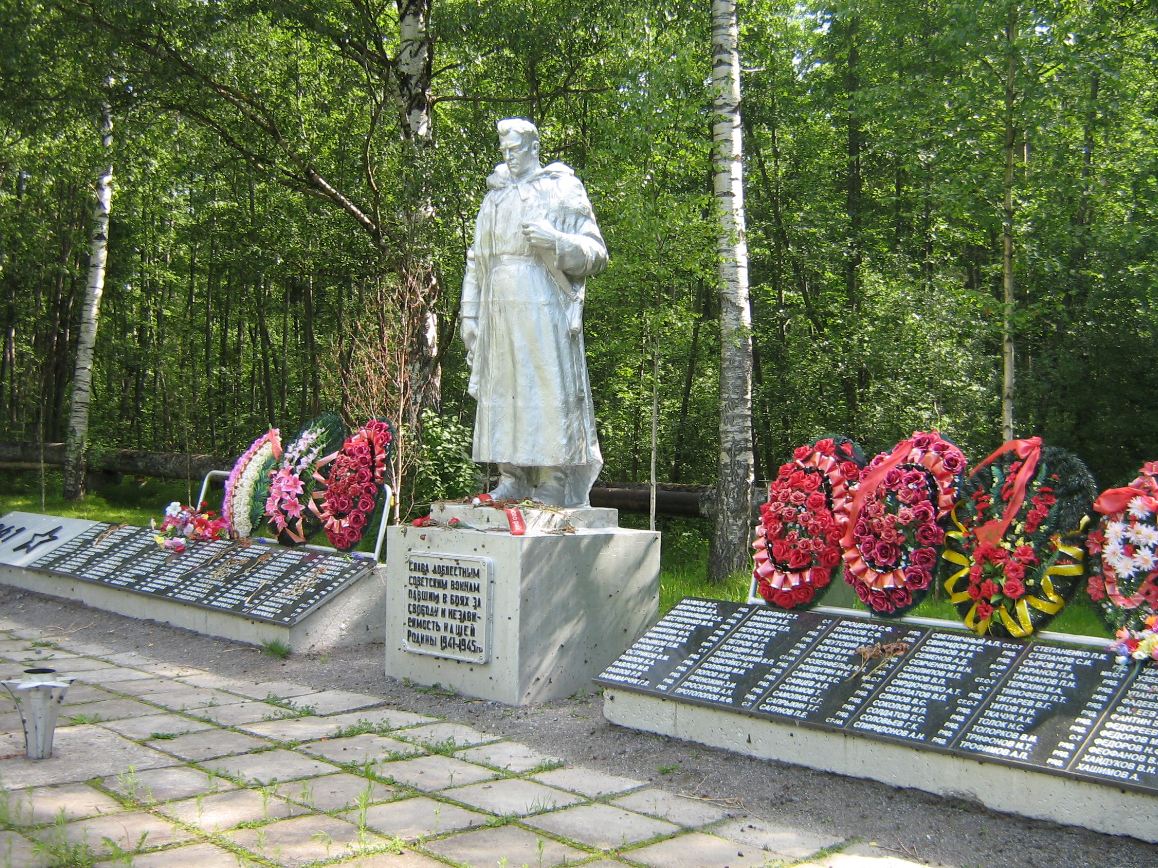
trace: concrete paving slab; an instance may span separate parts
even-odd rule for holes
[[[211,725],[206,722],[189,718],[178,714],[161,713],[103,723],[103,727],[129,738],[140,740],[148,739],[155,733],[178,735],[210,729]],[[157,744],[158,748],[164,749],[164,745]]]
[[[155,675],[171,678],[179,678],[192,676],[200,674],[206,674],[205,671],[194,667],[157,661],[149,664],[143,664],[138,667]]]
[[[680,796],[659,789],[649,788],[615,799],[610,803],[616,806],[661,818],[688,828],[698,828],[734,816],[736,812],[709,801]]]
[[[376,832],[409,841],[483,825],[491,818],[482,814],[420,796],[413,798],[372,806],[365,813],[364,821],[367,827]],[[361,811],[352,811],[343,815],[353,822],[362,822]]]
[[[297,696],[316,692],[314,688],[295,682],[280,680],[258,683],[239,681],[226,688],[233,692],[258,700],[264,700],[271,697],[280,698],[291,698]],[[203,673],[197,676],[192,676],[183,680],[193,683],[193,679],[212,675],[209,673]]]
[[[413,744],[384,736],[368,733],[344,738],[324,739],[299,745],[297,749],[303,752],[328,759],[337,763],[362,765],[366,763],[377,763],[424,754],[423,749]]]
[[[134,856],[132,863],[133,868],[189,868],[194,865],[198,868],[238,868],[242,863],[236,854],[212,844],[202,843]]]
[[[60,826],[52,826],[38,832],[36,837],[50,849],[77,845],[98,856],[112,854],[118,851],[133,853],[193,839],[193,834],[171,822],[146,812],[130,812],[82,820]],[[55,864],[77,864],[66,858],[62,861],[54,860]]]
[[[270,792],[245,789],[238,789],[197,798],[167,803],[158,807],[157,811],[171,818],[206,831],[219,832],[233,828],[243,823],[262,822],[275,819],[282,819],[303,814],[308,809],[280,798]]]
[[[338,863],[343,868],[445,868],[445,863],[411,851],[405,851],[398,853],[389,851],[360,857]]]
[[[791,861],[806,858],[820,850],[838,845],[843,841],[839,837],[813,834],[803,830],[775,824],[758,818],[744,817],[731,820],[713,829],[714,834],[749,846],[758,847],[775,858]]]
[[[333,773],[337,770],[332,764],[309,758],[289,750],[276,749],[269,751],[218,758],[202,763],[203,767],[235,778],[265,784],[277,781],[281,782]]]
[[[303,741],[333,736],[345,730],[370,726],[386,730],[425,724],[434,723],[434,719],[409,712],[386,708],[374,708],[323,717],[311,716],[280,721],[268,721],[250,724],[238,724],[238,728],[259,735],[284,741]]]
[[[463,724],[441,722],[424,726],[417,726],[398,733],[398,737],[427,746],[448,746],[458,748],[464,748],[490,742],[497,741],[499,737],[479,731]]]
[[[22,732],[18,737],[19,756],[7,757],[9,752],[0,747],[0,778],[6,788],[21,788],[82,781],[117,773],[131,767],[140,770],[171,766],[179,761],[149,748],[140,746],[100,726],[59,726],[55,732],[53,755],[45,760],[28,760],[25,756]]]
[[[109,790],[141,804],[148,805],[233,790],[235,784],[218,776],[212,776],[188,766],[179,765],[171,768],[145,770],[131,769],[105,778],[100,782]]]
[[[496,773],[483,767],[452,758],[439,755],[431,755],[408,760],[402,760],[379,764],[375,772],[383,778],[407,785],[426,792],[434,792],[453,786],[459,786],[494,779]]]
[[[318,692],[296,695],[290,699],[290,705],[296,708],[309,709],[311,714],[326,715],[357,710],[380,705],[385,701],[380,696],[337,690],[329,690]]]
[[[479,747],[471,748],[457,752],[456,756],[470,762],[480,763],[518,773],[524,773],[536,769],[545,769],[563,764],[562,759],[538,753],[527,746],[516,742],[505,741]]]
[[[465,832],[425,844],[426,849],[442,857],[461,863],[480,866],[511,865],[555,866],[562,864],[572,864],[589,856],[586,852],[515,826],[505,826]]]
[[[767,866],[768,856],[760,850],[708,834],[693,832],[659,842],[640,849],[626,851],[623,857],[656,868],[684,868],[688,866],[702,866],[715,865],[739,868],[746,866]]]
[[[33,842],[14,831],[0,831],[0,867],[5,868],[46,868],[52,864],[47,856],[35,849]]]
[[[591,847],[602,849],[615,849],[662,836],[672,836],[683,830],[677,825],[608,805],[595,804],[577,806],[554,812],[535,816],[524,820],[526,824]]]
[[[182,685],[175,688],[142,694],[140,698],[146,701],[172,710],[185,711],[197,710],[208,707],[223,706],[246,701],[243,697],[215,689]]]
[[[591,798],[598,798],[637,789],[646,786],[646,782],[625,777],[610,775],[596,770],[579,767],[568,767],[532,775],[533,779],[558,788],[582,794]]]
[[[904,858],[905,854],[880,846],[877,842],[859,841],[837,853],[832,853],[816,861],[816,865],[826,868],[916,868],[928,863]]]
[[[102,658],[109,662],[121,666],[134,667],[144,664],[149,664],[155,662],[153,658],[135,651],[129,651],[112,654]]]
[[[138,680],[153,677],[150,673],[137,669],[118,667],[94,669],[78,674],[78,679],[86,683],[110,686],[134,680]]]
[[[62,708],[94,702],[124,698],[118,694],[97,686],[74,682],[69,688],[64,697]]]
[[[358,807],[362,803],[369,805],[391,800],[396,797],[398,790],[387,785],[348,773],[321,776],[277,785],[274,790],[279,796],[308,806],[319,812],[331,812]]]
[[[75,783],[49,787],[40,787],[10,792],[7,810],[9,818],[14,825],[25,826],[54,822],[60,817],[70,821],[99,815],[119,812],[124,809],[117,800],[84,783]]]
[[[60,709],[58,721],[75,724],[104,722],[135,718],[155,714],[158,710],[154,707],[128,698],[116,698],[65,706]]]
[[[264,702],[244,700],[233,704],[192,709],[189,714],[226,726],[235,726],[243,724],[282,719],[295,716],[296,713]]]
[[[242,693],[240,688],[250,691],[266,690],[265,686],[254,682],[223,675],[213,672],[205,672],[181,678],[179,683],[190,686],[202,687],[223,690],[250,698],[265,699],[265,694],[258,695],[252,692],[248,693]]]
[[[573,805],[583,801],[581,797],[532,781],[520,779],[506,779],[481,783],[445,790],[442,795],[495,814],[506,816],[526,816]]]
[[[80,656],[69,656],[53,662],[44,661],[43,666],[56,669],[61,676],[73,675],[82,678],[81,674],[97,670],[115,669],[119,668],[103,660]],[[41,665],[41,661],[36,661],[36,665]],[[29,661],[30,666],[33,661]]]
[[[109,689],[119,694],[125,694],[140,697],[146,694],[168,692],[183,688],[183,684],[177,680],[163,677],[150,676],[145,678],[119,682],[114,685],[110,685]]]
[[[151,747],[190,761],[199,761],[271,747],[271,742],[251,735],[213,728],[184,734],[171,739],[150,739],[146,742]]]
[[[239,845],[285,868],[291,868],[312,862],[332,859],[386,843],[378,836],[359,830],[354,824],[323,815],[309,815],[276,822],[257,828],[243,829],[227,833],[227,837]]]
[[[118,653],[116,650],[98,643],[88,642],[65,638],[57,638],[56,631],[51,629],[47,635],[35,630],[21,632],[27,633],[29,637],[39,639],[44,638],[48,641],[53,641],[58,648],[75,654],[96,657],[106,657]]]

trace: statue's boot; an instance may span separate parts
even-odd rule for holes
[[[532,495],[532,499],[546,505],[559,506],[570,506],[567,502],[567,474],[561,467],[544,467],[541,472],[539,482]]]
[[[507,464],[499,464],[500,477],[497,486],[488,493],[494,500],[521,500],[531,498],[534,489],[531,479],[530,468]]]

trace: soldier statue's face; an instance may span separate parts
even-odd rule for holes
[[[504,161],[514,179],[520,180],[526,177],[539,167],[539,144],[532,139],[528,141],[518,134],[500,137],[500,148]]]

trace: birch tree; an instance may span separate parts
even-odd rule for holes
[[[721,583],[730,574],[747,566],[750,522],[750,503],[753,480],[752,415],[752,328],[748,278],[748,261],[744,209],[741,108],[738,23],[735,0],[712,0],[713,107],[713,189],[719,223],[718,254],[721,348],[720,387],[720,446],[714,527],[709,556],[709,579]]]
[[[84,498],[87,466],[88,433],[94,359],[100,304],[104,289],[108,250],[113,170],[112,159],[113,129],[111,108],[106,101],[101,106],[100,138],[106,161],[96,184],[89,249],[88,274],[77,344],[66,449],[66,461],[63,477],[63,494],[66,499],[75,500]]]

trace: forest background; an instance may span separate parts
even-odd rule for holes
[[[404,429],[412,500],[466,493],[474,483],[461,458],[474,414],[455,320],[465,253],[496,152],[494,120],[518,114],[539,123],[545,159],[567,161],[587,184],[613,265],[588,285],[585,333],[607,483],[648,479],[652,404],[657,399],[659,481],[712,484],[719,466],[719,304],[711,178],[711,24],[708,3],[550,0],[316,0],[307,4],[202,0],[0,0],[0,442],[65,440],[94,224],[93,193],[111,165],[114,179],[107,268],[93,370],[89,440],[97,446],[235,455],[270,424],[289,432],[322,410],[339,409],[353,422],[381,414]],[[944,431],[976,462],[1002,441],[1003,296],[1011,280],[1015,302],[1005,328],[1015,347],[1014,432],[1076,451],[1104,487],[1127,481],[1142,461],[1158,456],[1158,367],[1154,362],[1158,268],[1158,14],[1147,0],[751,2],[740,5],[744,137],[754,353],[753,427],[757,478],[770,478],[795,446],[828,432],[852,436],[870,456],[919,428]]]

